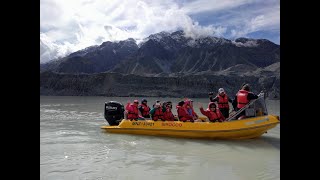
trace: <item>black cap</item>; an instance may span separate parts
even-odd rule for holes
[[[186,102],[182,101],[181,101],[177,104],[180,106],[181,106]]]

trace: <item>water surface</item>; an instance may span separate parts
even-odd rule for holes
[[[103,114],[105,101],[115,100],[126,104],[128,97],[60,97],[40,96],[40,179],[47,180],[67,179],[102,180],[116,179],[133,180],[149,179],[156,180],[164,179],[175,180],[213,179],[238,180],[269,180],[280,179],[280,124],[276,127],[257,139],[239,140],[199,140],[137,135],[115,134],[109,134],[99,128],[103,125],[107,125]],[[280,115],[280,101],[268,100],[267,105],[270,114]],[[201,102],[205,108],[208,102],[208,98],[193,98],[196,112],[200,114],[197,102]],[[170,100],[175,104],[182,99],[176,98],[147,98],[150,106],[156,99],[163,100]],[[134,97],[129,99],[133,101]]]

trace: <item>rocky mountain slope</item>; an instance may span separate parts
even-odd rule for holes
[[[138,45],[133,39],[116,42],[105,42],[99,46],[93,46],[73,53],[63,58],[44,64],[40,64],[40,94],[45,95],[92,95],[115,96],[160,96],[179,97],[183,96],[196,97],[207,97],[208,91],[214,91],[223,86],[229,93],[235,94],[243,82],[251,83],[253,90],[258,92],[263,89],[269,92],[271,98],[280,98],[280,46],[264,39],[257,39],[239,38],[234,41],[222,38],[212,37],[204,37],[197,39],[185,37],[183,31],[177,31],[172,33],[164,32],[151,35]]]

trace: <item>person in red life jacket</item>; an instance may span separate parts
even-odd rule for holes
[[[189,114],[193,116],[194,120],[198,119],[199,117],[195,111],[194,112],[193,105],[193,100],[189,99],[186,101],[190,101],[186,104],[188,104],[187,109]]]
[[[203,115],[207,116],[210,122],[222,122],[226,119],[225,118],[222,114],[218,108],[216,108],[216,104],[214,102],[210,102],[208,105],[208,106],[207,110],[204,110],[202,104],[199,103],[200,111]]]
[[[234,106],[235,104],[237,105],[236,107],[238,111],[240,109],[249,103],[250,101],[258,98],[258,95],[257,95],[252,92],[250,92],[250,88],[249,84],[244,84],[241,89],[241,90],[238,91],[233,102]],[[243,119],[245,115],[245,111],[242,111],[236,118],[238,119],[240,116],[242,120]]]
[[[172,106],[173,108],[172,103],[171,101],[167,101],[165,104],[164,102],[165,106],[163,106],[163,112],[165,113],[166,112],[168,107],[169,107],[172,114],[173,114],[172,111]],[[173,115],[174,117],[174,121],[179,121],[178,116],[177,115]]]
[[[214,93],[209,93],[209,97],[211,102],[217,102],[218,106],[219,109],[225,118],[228,118],[229,116],[229,102],[231,103],[233,102],[232,99],[230,99],[223,88],[219,88],[218,93],[216,96],[216,97],[213,98],[212,94]]]
[[[172,109],[172,105],[168,103],[167,103],[165,108],[167,109],[163,112],[163,116],[164,120],[169,121],[174,121],[175,119],[175,118],[171,110]]]
[[[134,102],[132,103],[128,102],[125,109],[126,109],[127,119],[133,120],[137,120],[142,118],[143,117],[139,116],[138,107],[139,102],[138,100],[134,100]]]
[[[156,102],[153,109],[150,111],[150,114],[153,120],[156,121],[160,119],[164,121],[165,121],[163,115],[164,115],[162,109],[161,103],[160,102]]]
[[[187,110],[184,105],[185,103],[184,101],[180,101],[176,107],[177,108],[177,112],[179,120],[185,122],[187,121],[194,122],[193,116],[189,115],[187,111]]]
[[[147,100],[146,99],[142,99],[141,104],[138,108],[141,114],[141,116],[143,116],[145,118],[150,118],[150,108],[147,104]]]

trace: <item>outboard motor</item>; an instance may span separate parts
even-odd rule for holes
[[[108,101],[110,102],[105,102],[104,116],[105,118],[108,122],[110,126],[112,126],[119,125],[119,124],[124,117],[124,106],[120,103],[116,101]]]

